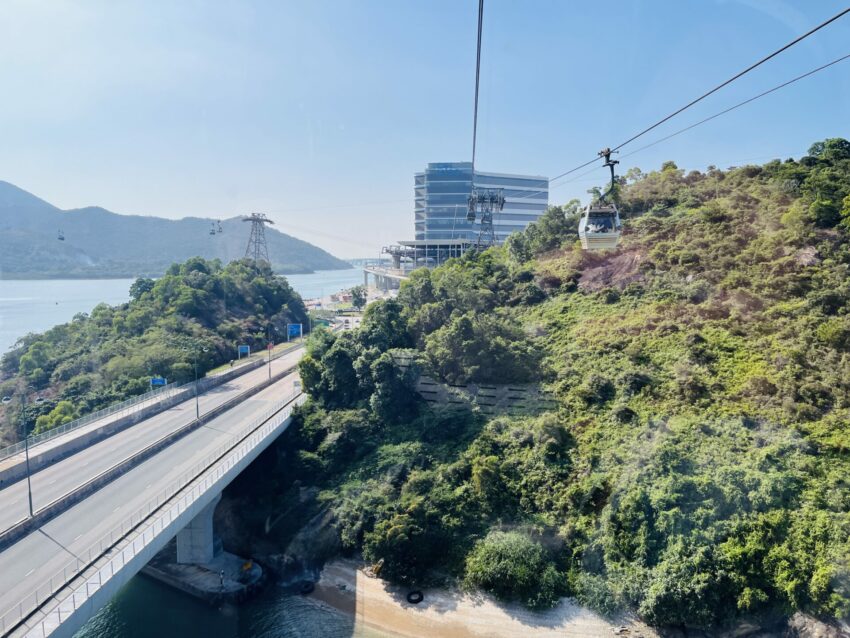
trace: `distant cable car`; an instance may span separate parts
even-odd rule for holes
[[[612,249],[617,247],[621,234],[622,226],[618,210],[614,203],[605,201],[606,197],[612,192],[615,184],[614,167],[619,161],[610,159],[611,150],[607,148],[598,153],[606,160],[604,166],[609,166],[611,173],[611,183],[609,189],[596,201],[589,204],[583,213],[579,223],[578,231],[583,249],[590,250]]]
[[[223,229],[219,220],[217,223],[217,231],[219,234],[223,233]]]
[[[213,221],[211,224],[211,229],[210,227],[209,233],[211,236],[215,236],[216,234],[216,229],[215,224]]]
[[[64,241],[65,239],[65,237],[60,228],[58,231],[57,238],[60,241]]]

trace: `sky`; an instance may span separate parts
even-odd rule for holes
[[[429,162],[469,161],[471,154],[477,8],[476,0],[139,1],[4,0],[0,6],[0,177],[64,209],[96,205],[124,214],[226,218],[253,212],[266,212],[280,230],[311,242],[343,258],[377,256],[381,246],[413,237],[413,175]],[[478,140],[476,167],[487,171],[554,176],[594,157],[601,147],[614,146],[844,8],[842,0],[620,0],[485,0]],[[850,137],[850,59],[660,145],[626,157],[628,152],[771,87],[850,52],[850,14],[623,149],[620,172],[636,166],[647,172],[668,159],[687,169],[755,163],[804,154],[812,142],[829,137]],[[600,169],[552,184],[550,204],[588,198],[587,189],[606,181]]]

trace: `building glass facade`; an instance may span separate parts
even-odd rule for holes
[[[429,163],[425,171],[415,174],[414,182],[415,194],[415,240],[449,240],[464,239],[474,242],[478,235],[480,224],[467,221],[467,199],[473,187],[471,162],[454,162],[450,163]],[[476,188],[502,188],[506,199],[505,206],[501,212],[494,214],[494,229],[497,242],[501,243],[513,232],[521,230],[544,213],[548,204],[548,179],[541,176],[524,176],[476,171],[474,182]]]

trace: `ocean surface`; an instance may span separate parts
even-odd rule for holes
[[[387,634],[355,626],[354,618],[318,603],[310,597],[302,597],[270,582],[257,596],[239,605],[230,604],[214,607],[142,575],[137,575],[76,634],[75,638],[340,638],[387,638]]]
[[[112,305],[126,302],[129,298],[129,289],[133,279],[81,280],[0,280],[0,354],[4,353],[21,337],[31,332],[42,332],[54,326],[71,320],[77,313],[90,311],[101,302]],[[308,274],[287,275],[287,279],[295,290],[305,299],[328,295],[363,283],[363,271],[357,268],[341,270],[324,271]]]

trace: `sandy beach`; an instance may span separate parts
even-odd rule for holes
[[[384,581],[367,575],[362,569],[363,565],[354,561],[338,560],[326,565],[311,597],[319,604],[353,617],[353,636],[421,638],[438,636],[448,638],[514,638],[613,637],[618,627],[627,627],[618,634],[631,638],[653,638],[659,636],[652,629],[630,618],[620,618],[610,621],[566,599],[553,609],[542,612],[532,612],[518,605],[499,603],[486,595],[473,595],[441,589],[424,590],[425,600],[417,605],[409,604],[405,599],[406,590],[387,585]]]

